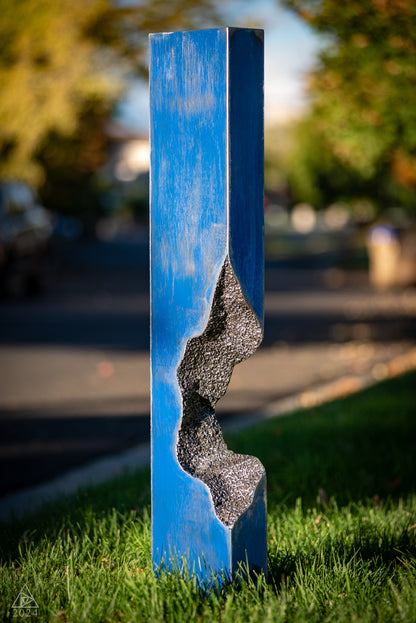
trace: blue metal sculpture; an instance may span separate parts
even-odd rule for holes
[[[256,30],[227,28],[201,31],[155,34],[150,36],[151,178],[151,330],[152,416],[152,542],[154,567],[171,566],[183,559],[202,581],[221,572],[232,578],[241,562],[253,571],[266,571],[266,489],[264,468],[257,458],[235,454],[227,448],[215,415],[215,404],[226,390],[234,365],[253,353],[262,339],[263,308],[263,32]]]

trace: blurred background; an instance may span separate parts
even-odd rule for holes
[[[0,457],[2,494],[39,482],[97,456],[117,451],[149,439],[148,169],[149,165],[147,63],[147,34],[153,32],[215,27],[228,25],[258,27],[265,29],[265,232],[266,263],[265,341],[253,359],[238,366],[218,412],[225,418],[252,412],[276,400],[346,375],[370,374],[377,380],[389,375],[389,363],[414,349],[416,301],[416,29],[416,4],[411,0],[225,0],[25,0],[0,0]]]

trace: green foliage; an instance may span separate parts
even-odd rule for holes
[[[84,490],[74,497],[61,500],[11,524],[3,524],[0,533],[0,620],[12,618],[11,605],[25,583],[39,604],[39,620],[81,622],[118,621],[181,622],[185,621],[258,622],[387,622],[416,622],[416,483],[414,407],[416,372],[404,376],[381,384],[362,393],[310,410],[266,422],[229,439],[229,444],[235,451],[252,453],[261,458],[267,468],[269,493],[268,536],[268,578],[214,587],[211,592],[202,591],[188,575],[170,574],[156,578],[152,571],[149,502],[150,498],[149,471],[126,475],[98,487]]]
[[[320,56],[320,63],[311,77],[309,88],[313,103],[313,118],[316,128],[339,161],[362,178],[372,181],[374,188],[379,180],[389,176],[392,181],[382,189],[392,200],[409,202],[414,205],[416,198],[416,92],[414,88],[416,77],[416,31],[414,27],[416,16],[416,4],[411,0],[353,0],[343,3],[333,0],[286,0],[285,4],[293,9],[315,29],[327,36],[327,45]],[[408,189],[404,195],[400,189]]]
[[[326,138],[319,130],[314,117],[307,117],[288,125],[270,130],[266,139],[266,160],[265,177],[266,189],[275,190],[275,180],[272,174],[277,170],[282,172],[290,190],[290,196],[293,203],[306,202],[318,209],[324,208],[333,202],[340,200],[350,201],[371,194],[373,190],[370,183],[353,168],[342,162],[334,153]],[[282,134],[285,138],[282,145]]]

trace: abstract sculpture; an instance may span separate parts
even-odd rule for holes
[[[151,281],[152,463],[152,543],[154,568],[175,566],[183,561],[203,581],[220,572],[232,579],[241,563],[249,565],[249,572],[266,570],[266,489],[264,468],[257,458],[236,454],[227,448],[215,415],[215,405],[227,389],[234,365],[251,355],[262,341],[263,316],[263,33],[257,30],[225,28],[202,31],[155,34],[150,36],[151,180]]]

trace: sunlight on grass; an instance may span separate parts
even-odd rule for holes
[[[173,574],[156,579],[152,571],[151,558],[149,471],[131,474],[49,506],[32,515],[1,528],[2,565],[0,571],[0,621],[14,618],[11,606],[25,583],[39,606],[39,621],[224,621],[248,621],[416,621],[416,421],[414,416],[416,373],[411,373],[333,403],[270,421],[227,439],[231,449],[257,455],[266,466],[269,486],[268,544],[269,550],[268,580],[229,585],[204,595],[193,580]]]

